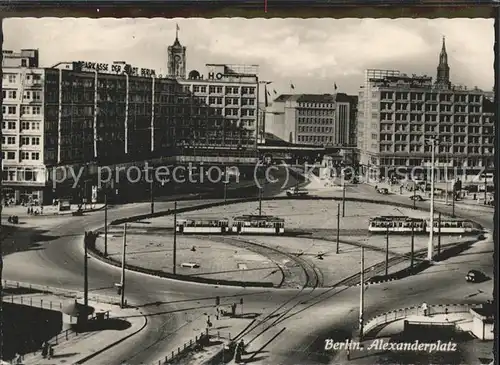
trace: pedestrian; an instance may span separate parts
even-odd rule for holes
[[[48,351],[48,359],[51,359],[53,357],[54,353],[53,345],[51,344],[49,344]]]
[[[46,342],[44,342],[42,346],[42,357],[45,359],[47,357],[48,353],[48,343]]]
[[[422,309],[425,317],[426,316],[428,315],[428,308],[427,303],[424,302],[422,305]]]
[[[43,205],[41,205],[40,210],[40,214],[43,215]]]

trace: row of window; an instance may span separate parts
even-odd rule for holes
[[[321,110],[304,110],[298,109],[297,111],[299,116],[333,116],[335,112],[335,109]]]
[[[2,177],[4,181],[15,181],[20,182],[24,181],[29,182],[35,182],[40,173],[42,174],[44,173],[35,170],[27,169],[21,169],[4,169],[2,172]]]
[[[481,95],[474,94],[466,95],[462,94],[438,93],[425,93],[392,92],[380,92],[380,99],[399,100],[404,100],[421,101],[425,99],[427,101],[438,101],[450,102],[452,101],[464,103],[477,103],[481,102]],[[373,92],[372,97],[376,97],[378,96],[376,92]]]
[[[23,99],[28,100],[36,101],[40,101],[41,99],[41,91],[37,91],[27,90],[23,92]],[[2,90],[3,99],[8,100],[16,100],[18,95],[16,90]]]
[[[327,136],[307,135],[299,135],[298,137],[297,135],[298,142],[321,142],[326,143],[334,141],[332,136]]]
[[[380,152],[387,152],[402,153],[406,152],[413,153],[429,153],[431,151],[421,146],[409,145],[397,145],[393,146],[389,145],[380,145]],[[493,154],[493,149],[482,149],[478,147],[472,147],[456,146],[448,152],[442,152],[442,153],[451,155],[458,154],[465,154],[463,153],[472,154],[480,154],[484,155]]]
[[[21,139],[21,145],[40,145],[40,137],[31,137],[21,136],[20,141]],[[17,137],[15,136],[2,136],[2,145],[15,145],[16,143]]]
[[[333,133],[333,128],[331,127],[321,127],[303,126],[299,126],[298,130],[300,131],[298,132],[304,132],[323,133]]]
[[[3,82],[6,83],[16,83],[18,80],[18,76],[22,76],[21,75],[13,73],[4,73],[3,76]],[[37,82],[41,80],[41,75],[37,74],[26,74],[26,81],[31,82]]]
[[[22,161],[27,160],[33,160],[37,161],[40,160],[40,153],[38,152],[31,152],[21,151],[21,159]],[[9,160],[16,160],[16,152],[14,151],[2,151],[2,159]]]
[[[334,118],[317,118],[319,119],[313,118],[298,118],[298,124],[311,124],[326,125],[333,124],[334,120]]]
[[[226,86],[224,90],[225,94],[236,95],[240,95],[240,88],[236,86]],[[198,93],[207,93],[207,85],[193,85],[193,92]],[[241,94],[246,94],[251,95],[255,94],[255,87],[241,87]],[[223,86],[209,86],[209,93],[223,93]],[[190,90],[188,86],[187,91]]]
[[[35,122],[23,121],[19,124],[21,125],[21,130],[40,130],[40,122]],[[18,121],[2,121],[2,129],[13,130],[17,130]]]

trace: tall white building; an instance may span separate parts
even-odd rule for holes
[[[354,127],[357,104],[356,97],[352,97],[345,94],[327,94],[321,95],[307,94],[291,95],[285,94],[276,98],[268,109],[266,120],[266,131],[288,142],[294,143],[327,146],[347,146],[352,144],[352,134]]]
[[[46,171],[44,163],[44,101],[43,84],[44,70],[38,67],[38,50],[21,50],[21,52],[3,51],[2,110],[2,163],[3,197],[17,201],[36,201],[41,199],[46,179]]]

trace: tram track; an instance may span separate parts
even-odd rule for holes
[[[290,276],[299,274],[291,272],[288,276],[286,271],[295,268],[299,268],[302,272],[305,278],[304,283],[300,286],[303,288],[312,288],[321,287],[323,284],[323,274],[313,265],[305,260],[301,259],[290,253],[285,252],[260,244],[239,238],[219,236],[193,236],[199,239],[209,239],[213,241],[224,243],[254,252],[264,256],[274,262],[281,272],[283,276],[283,280],[279,286],[280,288],[287,287],[295,288],[298,285],[292,280],[290,280]],[[288,261],[297,264],[294,266],[287,266]]]

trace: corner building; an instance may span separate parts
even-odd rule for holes
[[[427,76],[405,75],[396,70],[367,70],[365,82],[359,93],[358,118],[358,147],[360,151],[360,164],[365,170],[375,166],[382,176],[390,175],[389,170],[397,168],[408,173],[417,166],[424,173],[431,164],[431,145],[425,141],[437,137],[440,144],[436,147],[435,166],[438,171],[438,177],[451,179],[457,176],[472,176],[483,170],[488,173],[494,171],[494,106],[490,92],[458,86],[453,86],[450,82],[444,38],[438,69],[436,82],[432,83],[432,77]]]

